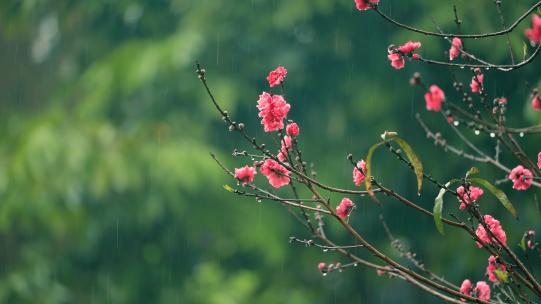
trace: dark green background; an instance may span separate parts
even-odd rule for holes
[[[351,0],[148,0],[144,1],[110,0],[77,1],[61,0],[9,0],[0,2],[0,284],[0,303],[427,303],[434,299],[401,282],[382,277],[360,267],[322,277],[316,269],[317,262],[343,261],[340,256],[288,243],[288,236],[309,237],[282,208],[271,202],[260,203],[225,192],[221,185],[232,183],[207,155],[212,150],[231,167],[243,165],[245,160],[228,157],[235,147],[248,148],[237,134],[228,133],[194,74],[194,63],[197,59],[206,67],[209,82],[222,105],[239,121],[244,121],[250,133],[263,137],[257,116],[256,99],[266,87],[265,75],[280,63],[288,68],[287,100],[293,106],[289,116],[301,125],[301,146],[307,159],[314,162],[322,182],[351,187],[351,167],[344,158],[350,152],[360,159],[384,130],[396,130],[413,145],[429,172],[442,181],[461,175],[473,164],[435,148],[415,122],[415,112],[421,112],[430,125],[451,135],[440,115],[425,112],[422,91],[407,84],[412,73],[419,70],[427,83],[438,83],[447,93],[449,101],[459,100],[451,86],[453,77],[469,83],[470,72],[407,62],[406,69],[395,71],[386,59],[387,46],[412,39],[422,41],[421,55],[445,60],[448,46],[443,40],[411,34],[387,24],[373,12],[357,12]],[[445,237],[437,234],[431,218],[418,215],[398,203],[385,199],[380,207],[365,199],[354,198],[358,206],[351,221],[360,232],[390,255],[396,257],[379,223],[378,214],[384,214],[394,233],[414,249],[432,269],[458,284],[466,277],[476,281],[483,279],[487,256],[463,233],[449,228]],[[468,33],[500,29],[493,0],[415,1],[381,0],[382,9],[403,22],[434,30],[434,22],[446,30],[455,31],[451,6],[456,3]],[[510,125],[518,126],[541,122],[541,114],[528,108],[528,93],[539,80],[540,58],[527,67],[513,73],[486,72],[486,87],[491,96],[508,96]],[[526,229],[538,227],[540,215],[532,199],[533,191],[515,193],[508,183],[503,185],[518,209],[522,221],[514,221],[489,194],[481,200],[482,210],[501,219],[513,249]],[[375,157],[375,175],[383,182],[429,209],[438,190],[428,184],[418,198],[413,173],[384,151]],[[465,47],[496,63],[507,60],[502,37],[480,41],[465,41]],[[506,19],[516,18],[532,1],[503,1]],[[511,36],[517,56],[522,57],[523,33],[529,19]],[[353,242],[334,222],[327,227],[335,240],[345,244]],[[521,139],[532,158],[540,149],[540,136]],[[505,175],[481,165],[481,176],[493,181]],[[494,144],[486,135],[473,139],[490,152]],[[445,210],[457,213],[457,202],[447,198]],[[332,196],[333,204],[342,197]],[[508,167],[516,164],[505,159]]]

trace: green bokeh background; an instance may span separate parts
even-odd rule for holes
[[[301,144],[306,159],[315,163],[319,179],[330,184],[351,186],[351,169],[344,157],[350,152],[360,159],[384,130],[396,130],[415,148],[429,172],[442,181],[462,175],[473,163],[445,153],[428,141],[415,121],[415,113],[421,112],[429,124],[453,138],[441,117],[425,111],[421,91],[407,84],[412,72],[420,71],[425,82],[439,84],[447,93],[449,100],[460,100],[452,90],[453,78],[468,82],[470,71],[410,63],[400,72],[391,68],[386,58],[386,46],[414,39],[423,42],[422,56],[445,59],[446,41],[408,33],[382,21],[374,12],[357,12],[351,0],[92,0],[9,0],[0,2],[0,216],[0,303],[430,303],[436,300],[398,280],[375,276],[375,272],[360,267],[322,277],[316,269],[317,262],[345,261],[338,255],[288,243],[288,236],[310,237],[282,207],[270,202],[259,203],[224,192],[222,184],[233,184],[208,156],[213,151],[231,167],[243,165],[246,160],[230,158],[233,148],[248,149],[238,136],[227,131],[196,78],[194,64],[197,59],[206,67],[209,82],[221,104],[239,121],[245,122],[250,133],[263,137],[255,106],[258,95],[266,86],[265,75],[280,63],[288,68],[287,100],[293,106],[289,116],[301,125]],[[431,218],[421,216],[386,198],[379,207],[367,199],[355,198],[358,207],[351,221],[360,232],[396,259],[377,217],[383,213],[395,235],[412,247],[431,269],[455,282],[483,279],[487,256],[461,232],[449,228],[445,237],[437,234]],[[454,30],[452,4],[457,4],[466,32],[500,29],[493,0],[420,1],[381,0],[382,9],[401,21],[434,31],[433,19],[442,29]],[[540,59],[523,69],[509,73],[486,71],[486,87],[491,95],[509,97],[509,124],[515,126],[541,123],[541,114],[532,112],[528,104],[529,90],[539,82]],[[513,248],[527,228],[539,228],[540,213],[533,200],[534,191],[511,192],[509,183],[502,185],[519,209],[520,221],[515,221],[487,194],[481,202],[483,210],[501,219]],[[428,184],[418,198],[413,174],[386,152],[375,156],[375,175],[383,182],[429,209],[438,190]],[[499,38],[466,42],[466,47],[495,62],[507,61],[505,39]],[[508,21],[519,15],[533,1],[502,1]],[[511,37],[517,58],[522,56],[525,21]],[[532,157],[540,150],[539,135],[519,139]],[[340,244],[353,242],[336,224],[328,223],[329,232]],[[489,152],[494,145],[488,136],[476,136],[466,128],[465,133]],[[481,164],[481,175],[491,181],[505,176]],[[457,202],[447,198],[445,211],[457,213]],[[504,156],[507,166],[516,164]],[[541,265],[528,261],[537,271]],[[372,259],[360,249],[357,254]],[[342,197],[330,196],[334,203]]]

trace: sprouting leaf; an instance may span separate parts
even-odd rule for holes
[[[526,235],[522,235],[524,236],[522,237],[520,243],[518,244],[520,248],[524,251],[526,251]]]
[[[442,220],[443,200],[444,195],[447,189],[443,188],[441,188],[435,200],[434,208],[433,210],[433,214],[435,225],[438,231],[443,235],[444,235],[444,228]],[[448,187],[451,183],[452,182],[448,182],[445,186]]]
[[[421,191],[423,179],[423,168],[422,164],[420,160],[411,147],[407,142],[400,138],[394,138],[394,141],[399,145],[406,155],[408,159],[413,166],[414,171],[417,178],[418,188],[418,193],[422,192]]]
[[[508,280],[508,273],[499,269],[495,269],[494,272],[494,273],[500,282],[502,282],[506,283]]]
[[[231,186],[227,185],[224,185],[223,187],[226,191],[230,192],[234,192],[234,190]]]
[[[475,175],[479,173],[479,169],[476,167],[472,167],[467,171],[466,176],[466,178],[471,177],[469,176]]]
[[[473,183],[481,186],[485,188],[492,193],[513,216],[513,217],[517,218],[517,212],[516,210],[507,196],[504,192],[495,186],[490,183],[489,181],[479,178],[472,178],[468,180]]]
[[[524,41],[523,43],[523,60],[525,60],[527,55],[528,49],[528,47],[526,43]]]
[[[372,182],[371,173],[371,163],[373,154],[378,147],[384,143],[382,142],[375,144],[369,149],[366,159],[366,169],[364,173],[365,177],[365,185],[366,189],[371,197],[375,196],[374,195],[372,189],[372,185],[371,180]]]

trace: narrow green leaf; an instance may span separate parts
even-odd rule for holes
[[[520,243],[518,244],[520,248],[524,251],[526,251],[526,243],[525,236],[527,235],[523,235],[523,237],[521,239]]]
[[[420,160],[411,147],[407,142],[400,138],[394,138],[394,141],[399,145],[406,155],[409,161],[412,163],[415,174],[417,178],[418,188],[418,193],[422,192],[421,191],[423,179],[423,168],[422,164]]]
[[[228,185],[224,185],[223,187],[226,191],[230,192],[234,192],[234,189]]]
[[[438,231],[443,235],[445,234],[444,232],[444,228],[442,220],[443,200],[444,195],[446,192],[446,188],[441,188],[435,200],[433,214],[435,225]],[[445,186],[448,187],[451,183],[452,182],[448,182]]]
[[[507,196],[504,192],[495,186],[490,183],[489,181],[479,178],[472,178],[468,180],[473,183],[481,186],[485,188],[492,193],[513,216],[513,217],[517,218],[517,212],[516,210]]]
[[[365,179],[365,185],[367,192],[368,190],[369,195],[373,197],[374,195],[372,191],[371,176],[371,167],[372,157],[375,151],[379,146],[383,144],[383,142],[379,142],[381,143],[374,144],[369,150],[365,161],[366,162]]]

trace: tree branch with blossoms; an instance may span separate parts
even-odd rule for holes
[[[261,202],[266,201],[280,203],[307,231],[307,236],[291,237],[290,242],[319,250],[337,252],[343,261],[319,262],[315,268],[323,275],[354,269],[358,264],[374,270],[377,275],[403,280],[435,297],[449,303],[534,303],[541,300],[541,285],[535,273],[508,244],[508,237],[500,220],[489,214],[483,213],[483,197],[489,194],[497,199],[503,208],[516,218],[517,211],[505,192],[497,187],[501,180],[490,181],[481,177],[480,169],[472,167],[464,175],[443,182],[427,170],[414,150],[397,132],[384,132],[381,137],[360,159],[348,154],[346,159],[351,165],[352,185],[346,187],[326,184],[319,180],[312,168],[310,174],[300,144],[302,138],[300,125],[288,116],[292,105],[286,100],[284,84],[288,71],[281,65],[267,75],[269,91],[261,93],[256,105],[264,132],[269,135],[268,143],[250,135],[246,124],[234,120],[219,104],[208,84],[206,71],[197,62],[196,72],[211,101],[230,131],[237,133],[248,144],[249,150],[235,150],[232,156],[249,160],[233,170],[227,168],[214,154],[210,155],[226,173],[238,182],[236,186],[224,185],[226,191]],[[433,132],[418,112],[416,118],[427,137],[437,146],[457,156],[481,164],[491,165],[504,173],[512,191],[528,191],[532,188],[541,188],[541,152],[527,151],[515,137],[531,136],[541,133],[541,125],[514,127],[507,126],[508,99],[504,96],[489,96],[484,68],[506,72],[531,64],[541,50],[541,18],[534,13],[541,3],[535,3],[507,27],[502,11],[502,1],[495,0],[496,9],[503,30],[476,34],[462,34],[463,24],[458,15],[456,7],[452,6],[458,33],[447,33],[438,28],[437,32],[422,30],[401,23],[384,14],[378,7],[380,0],[355,0],[355,8],[360,11],[374,11],[385,20],[399,28],[435,39],[444,39],[450,44],[450,49],[442,52],[448,56],[449,61],[427,59],[417,53],[422,46],[421,42],[410,41],[398,46],[390,45],[386,55],[394,69],[404,69],[407,60],[423,63],[470,69],[469,85],[455,78],[451,82],[455,93],[444,92],[438,84],[429,83],[416,72],[409,81],[411,85],[420,89],[427,111],[439,113],[445,126],[450,128],[464,148],[448,141],[438,132]],[[487,266],[479,277],[486,275],[487,280],[453,282],[432,271],[394,236],[382,218],[382,225],[393,247],[405,261],[395,259],[367,239],[349,220],[356,215],[356,206],[363,200],[372,200],[382,205],[388,201],[395,201],[421,215],[433,218],[436,230],[444,235],[446,227],[461,230],[470,241],[487,254]],[[421,196],[424,180],[434,185],[438,192],[433,194],[433,210],[426,209],[419,203],[401,194],[373,174],[373,155],[382,150],[413,173],[417,182],[417,191]],[[491,63],[465,50],[463,39],[480,39],[502,36],[508,48],[511,64]],[[524,33],[534,51],[518,63],[515,59],[509,38],[520,23],[532,14],[532,27]],[[526,256],[541,258],[541,250],[534,230],[526,229],[518,246]],[[339,223],[348,236],[350,244],[340,246],[324,228],[331,222]],[[474,143],[470,136],[487,136],[496,155],[490,155]],[[446,216],[443,201],[446,194],[456,198],[458,213]],[[533,88],[530,95],[532,111],[541,111],[541,100],[537,88]],[[346,195],[340,201],[334,201],[331,194]],[[266,178],[262,182],[255,179],[258,172]],[[506,153],[505,164],[499,156]]]

